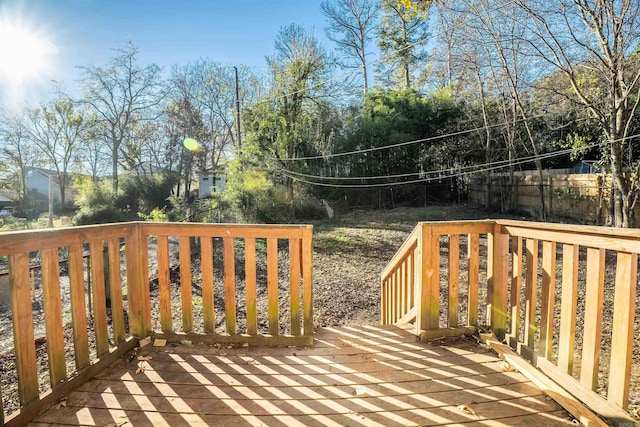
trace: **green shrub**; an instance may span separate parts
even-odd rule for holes
[[[112,205],[107,205],[105,206],[99,206],[91,208],[83,208],[75,215],[73,222],[77,225],[81,225],[100,224],[126,221],[130,219],[123,211]]]

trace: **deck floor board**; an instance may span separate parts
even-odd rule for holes
[[[319,329],[315,346],[302,348],[220,348],[201,345],[187,346],[146,347],[139,353],[151,359],[143,362],[120,360],[98,376],[69,395],[65,406],[52,408],[36,417],[31,426],[169,425],[272,426],[349,426],[482,425],[498,426],[517,425],[550,426],[571,424],[571,416],[518,372],[509,371],[496,355],[468,340],[448,340],[420,343],[409,332],[393,327],[366,326],[361,329],[349,327]],[[145,365],[144,371],[136,373],[139,362]]]

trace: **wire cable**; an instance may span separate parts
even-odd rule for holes
[[[518,123],[551,115],[550,113],[546,113],[526,118],[528,119],[519,119],[512,121],[486,126],[478,127],[446,134],[433,136],[415,140],[382,146],[339,153],[323,155],[299,157],[294,158],[290,157],[284,158],[279,158],[271,157],[270,160],[291,161],[296,161],[320,159],[326,159],[376,151],[388,149],[415,144],[463,135],[483,130],[506,126]],[[580,118],[573,121],[579,121],[586,120],[586,118]]]

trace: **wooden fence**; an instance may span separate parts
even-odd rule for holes
[[[497,337],[503,340],[594,411],[611,420],[624,424],[632,421],[624,411],[629,403],[629,389],[632,370],[632,350],[639,350],[638,336],[634,336],[634,327],[640,231],[588,226],[565,225],[502,220],[469,222],[419,223],[382,273],[382,323],[412,324],[416,334],[424,338],[458,335],[474,332],[478,324],[486,323]],[[603,378],[607,378],[606,399],[595,393]],[[479,268],[481,251],[486,251],[486,266]],[[605,274],[609,275],[611,283],[605,293]],[[581,334],[576,333],[576,325],[581,325]],[[609,268],[604,262],[609,257]]]
[[[544,188],[546,213],[556,217],[568,218],[594,225],[603,224],[607,216],[610,202],[611,186],[611,175],[599,174],[558,174],[553,171],[545,171],[542,184]],[[514,176],[514,184],[510,193],[507,184],[507,177],[503,175],[491,175],[491,192],[489,196],[485,177],[474,177],[469,184],[468,200],[481,205],[486,206],[489,199],[489,206],[496,209],[506,204],[504,200],[508,199],[510,208],[532,213],[536,217],[541,209],[541,202],[539,189],[540,179],[536,173],[530,171],[526,173],[519,173]],[[640,222],[640,206],[635,212],[635,219]]]
[[[6,417],[0,404],[0,425],[22,425],[44,408],[48,407],[138,345],[140,339],[150,335],[171,340],[248,343],[254,345],[307,345],[313,342],[312,297],[312,226],[268,226],[205,224],[159,224],[134,222],[108,225],[0,233],[0,256],[8,256],[17,387],[20,409]],[[173,329],[168,246],[171,235],[179,239],[181,332]],[[224,305],[225,333],[215,332],[214,303],[214,257],[213,244],[215,239],[222,240],[224,249],[221,271],[224,288],[222,295]],[[31,255],[40,251],[42,270],[42,303],[44,310],[44,325],[34,325],[29,269]],[[194,333],[192,294],[192,276],[201,275],[203,332]],[[286,255],[279,255],[278,240],[288,240],[289,282],[287,288],[290,300],[288,304],[279,300],[279,289],[285,287],[279,279],[278,269]],[[267,280],[264,284],[256,275],[256,239],[266,241]],[[150,287],[150,255],[157,257],[159,312],[153,312]],[[245,295],[236,295],[236,261],[241,251],[245,261],[244,285]],[[256,308],[258,288],[268,288],[268,311],[265,319],[260,319]],[[68,253],[68,290],[61,287],[59,252],[63,247]],[[46,355],[36,354],[35,329],[45,329]],[[246,328],[242,332],[237,329],[237,306],[241,301],[246,310]],[[192,265],[191,242],[198,239],[201,249],[200,266]],[[288,311],[291,323],[287,334],[282,334],[279,320],[282,309]],[[71,311],[71,338],[65,336],[63,319]],[[46,385],[38,370],[42,358],[46,358]],[[88,249],[90,257],[90,273],[83,267],[83,253]],[[70,307],[62,307],[62,292],[70,292]],[[161,331],[152,331],[154,318],[160,318]],[[152,239],[157,242],[156,254],[149,250]],[[105,283],[105,265],[109,266],[108,283]],[[268,323],[268,330],[262,331],[258,323]],[[110,309],[107,305],[106,289],[110,294]],[[87,296],[88,281],[93,283]],[[107,246],[107,257],[103,253],[103,246]],[[72,355],[74,361],[67,360],[67,354]],[[236,248],[242,242],[243,250]]]

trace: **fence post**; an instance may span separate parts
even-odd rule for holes
[[[312,241],[313,233],[313,226],[306,226],[302,232],[302,260],[303,266],[302,270],[303,286],[303,335],[313,340],[313,297],[312,293],[313,283],[313,245]]]
[[[502,232],[502,226],[495,223],[493,232],[488,234],[488,251],[491,255],[491,261],[488,265],[488,281],[487,300],[488,304],[487,311],[491,328],[497,337],[501,340],[505,338],[507,319],[507,300],[508,278],[509,248],[509,235]]]

